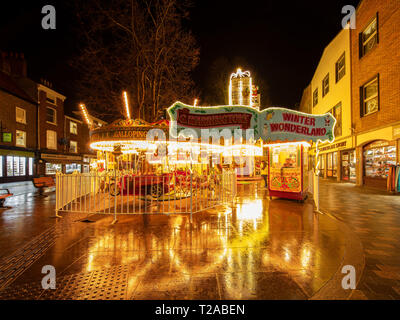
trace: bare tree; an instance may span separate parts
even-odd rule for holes
[[[195,95],[194,84],[191,78],[191,72],[199,62],[199,50],[191,33],[182,26],[182,21],[188,17],[188,3],[184,1],[171,0],[88,0],[79,2],[79,8],[76,12],[81,28],[81,51],[79,56],[72,61],[72,65],[80,70],[82,75],[78,85],[82,99],[96,115],[111,118],[120,117],[124,112],[121,93],[126,90],[129,96],[129,100],[134,116],[147,120],[152,120],[156,118],[159,111],[171,105],[175,100],[192,101]]]

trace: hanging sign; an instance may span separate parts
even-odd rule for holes
[[[260,111],[251,107],[239,106],[199,107],[193,107],[179,102],[177,102],[168,109],[171,120],[170,127],[170,135],[177,137],[182,130],[190,128],[195,131],[200,138],[202,129],[216,129],[220,130],[227,129],[234,131],[242,128],[242,136],[246,137],[246,130],[253,130],[255,140],[261,139],[266,142],[285,142],[304,141],[323,142],[325,141],[334,142],[334,128],[336,121],[334,117],[329,113],[321,115],[315,115],[298,112],[290,109],[280,108],[270,108]]]

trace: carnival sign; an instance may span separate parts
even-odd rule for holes
[[[199,138],[203,129],[216,129],[221,130],[228,129],[234,131],[242,130],[240,134],[244,137],[248,136],[247,131],[251,130],[255,140],[261,139],[266,142],[285,142],[304,141],[323,142],[327,141],[334,142],[334,127],[336,123],[336,119],[329,113],[321,115],[314,115],[283,108],[270,108],[260,111],[251,107],[243,106],[196,107],[189,106],[180,102],[177,102],[167,110],[171,119],[170,130],[170,135],[175,137],[179,136],[183,129],[193,129]]]

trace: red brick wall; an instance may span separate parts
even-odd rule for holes
[[[400,0],[363,0],[357,10],[356,23],[357,29],[351,31],[352,69],[352,91],[353,121],[357,133],[358,133],[395,122],[400,121]],[[360,118],[360,87],[369,81],[379,73],[380,89],[380,111],[364,117]],[[363,31],[377,14],[378,11],[378,28],[379,42],[377,46],[360,59],[359,56],[359,33]]]
[[[78,154],[86,154],[90,153],[89,150],[89,130],[87,126],[85,124],[75,121],[73,122],[76,122],[78,126],[78,133],[77,135],[70,133],[70,124],[71,120],[69,118],[65,118],[66,125],[65,129],[66,131],[65,135],[69,142],[71,140],[79,142],[78,143]],[[67,152],[69,152],[69,146],[68,144]]]

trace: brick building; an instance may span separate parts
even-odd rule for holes
[[[359,5],[356,12],[356,30],[351,30],[352,74],[352,120],[356,142],[357,161],[356,165],[357,175],[357,184],[364,184],[381,188],[386,188],[386,175],[390,165],[400,162],[399,146],[400,132],[400,0],[363,0]]]
[[[23,55],[13,55],[9,56],[2,53],[0,59],[0,183],[30,180],[36,173],[36,168],[35,161],[37,145],[37,102],[33,99],[22,89],[18,85],[11,76],[11,72],[18,72],[23,75],[26,71],[26,67],[23,67],[23,63],[18,65],[16,62],[20,62],[24,61]],[[14,69],[17,65],[19,66],[18,70]]]
[[[34,176],[53,175],[58,171],[70,173],[76,170],[88,173],[90,160],[96,156],[89,148],[89,128],[82,121],[71,115],[65,115],[64,108],[65,96],[54,90],[48,81],[36,82],[27,77],[25,60],[23,55],[2,53],[0,57],[0,125],[1,134],[0,149],[0,183],[29,180]]]

